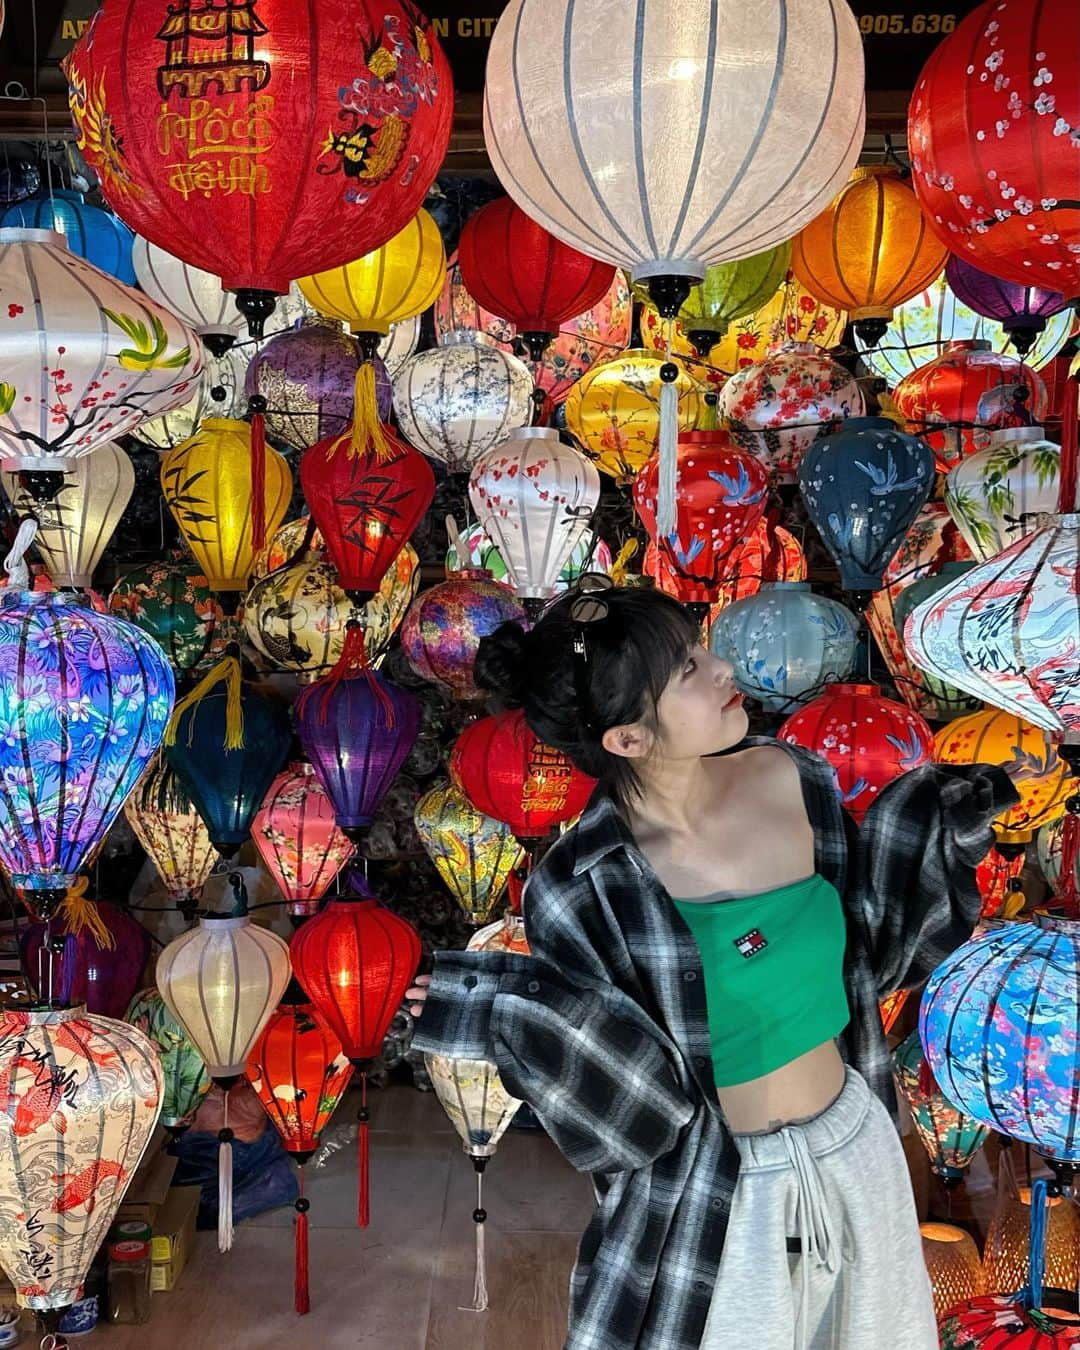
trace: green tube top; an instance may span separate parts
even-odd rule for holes
[[[698,944],[702,956],[715,1086],[733,1086],[764,1076],[841,1033],[851,1019],[842,972],[847,930],[840,895],[827,879],[814,875],[779,889],[731,899],[672,900]]]

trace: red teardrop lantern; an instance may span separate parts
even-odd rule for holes
[[[596,785],[594,780],[576,769],[563,753],[545,744],[528,728],[521,710],[484,718],[469,725],[458,738],[450,755],[450,777],[479,811],[507,824],[520,841],[545,838],[555,826],[581,813]]]
[[[879,688],[871,684],[835,684],[790,717],[778,728],[778,737],[811,750],[829,762],[835,770],[842,803],[859,824],[882,788],[901,774],[932,760],[935,737],[923,717],[898,702],[881,697]]]
[[[679,598],[685,603],[711,604],[717,597],[727,559],[754,533],[766,510],[769,475],[759,460],[739,448],[726,431],[705,431],[680,434],[677,453],[676,529],[670,536],[657,540],[656,516],[659,474],[659,455],[654,455],[634,479],[633,490],[635,510],[670,568],[688,583]]]
[[[452,76],[430,23],[409,0],[106,0],[65,64],[79,147],[96,172],[109,205],[140,235],[185,261],[220,277],[252,318],[245,292],[264,292],[254,309],[264,317],[273,308],[265,293],[286,293],[292,280],[341,265],[382,246],[415,216],[446,155],[452,119]]]
[[[435,476],[427,460],[383,425],[380,432],[389,452],[384,455],[372,446],[355,455],[339,438],[328,438],[311,447],[300,460],[300,482],[313,519],[339,576],[339,584],[353,599],[370,598],[429,508],[435,494]]]
[[[540,360],[547,344],[564,323],[585,313],[604,298],[614,278],[614,267],[588,257],[559,240],[527,216],[508,196],[484,205],[470,216],[461,232],[457,259],[465,289],[485,310],[514,324],[527,344],[534,360]]]
[[[414,926],[393,913],[374,897],[361,877],[354,874],[352,883],[358,898],[332,900],[321,913],[304,924],[292,938],[290,952],[295,976],[317,1010],[341,1042],[345,1054],[361,1072],[362,1103],[359,1112],[359,1224],[366,1228],[369,1222],[367,1068],[379,1054],[387,1031],[417,970],[422,953],[421,940]]]

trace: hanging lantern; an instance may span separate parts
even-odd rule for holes
[[[461,272],[458,256],[456,251],[449,260],[446,277],[442,291],[433,308],[433,319],[436,338],[441,343],[449,334],[469,332],[471,340],[496,346],[505,352],[513,352],[516,333],[514,324],[484,308],[466,288]]]
[[[288,754],[291,732],[287,708],[241,683],[239,660],[229,655],[179,703],[166,739],[165,757],[205,823],[213,845],[224,858],[232,857],[247,839],[253,819]],[[213,688],[224,680],[226,690]]]
[[[771,582],[800,582],[806,579],[807,567],[805,555],[798,539],[791,533],[765,518],[740,546],[725,559],[716,602],[711,611],[712,621],[725,605],[757,593],[762,585]],[[670,594],[668,578],[661,567],[660,587]],[[645,571],[650,572],[647,549]]]
[[[252,568],[254,553],[263,546],[266,531],[273,532],[284,517],[292,492],[292,476],[284,459],[273,448],[265,447],[261,494],[256,487],[257,470],[253,463],[252,428],[247,422],[224,418],[206,418],[197,434],[164,456],[161,465],[162,493],[179,529],[211,587],[216,592],[243,592]]]
[[[358,1118],[359,1226],[368,1228],[370,1215],[369,1156],[369,1111],[367,1103],[367,1076],[372,1060],[378,1057],[391,1022],[415,976],[422,952],[420,936],[412,925],[389,910],[374,897],[360,876],[353,876],[358,898],[332,900],[320,913],[301,927],[292,938],[292,958],[298,981],[341,1043],[345,1054],[360,1072],[362,1097]]]
[[[46,502],[38,502],[23,481],[23,475],[5,472],[0,477],[7,495],[18,515],[34,515],[38,523],[35,545],[42,556],[51,579],[59,586],[86,590],[91,586],[93,574],[133,493],[135,474],[129,455],[116,444],[108,443],[72,462],[57,493]]]
[[[935,452],[939,468],[947,473],[958,461],[986,445],[987,433],[995,427],[1041,424],[1047,407],[1046,387],[1037,373],[1013,358],[992,352],[988,341],[950,341],[941,356],[917,369],[899,383],[893,393],[894,403],[906,420],[906,431],[925,440]]]
[[[7,790],[0,797],[0,866],[44,918],[51,913],[108,830],[126,798],[161,744],[173,705],[174,679],[161,650],[139,629],[113,616],[97,613],[69,594],[8,590],[0,595],[0,664],[0,722],[6,730],[0,758]]]
[[[847,418],[864,416],[863,394],[855,378],[811,343],[785,341],[769,349],[765,360],[736,372],[719,393],[717,416],[728,427],[738,444],[757,456],[768,469],[782,481],[793,481],[799,460],[811,444]]]
[[[797,480],[808,513],[828,551],[840,569],[843,587],[852,592],[871,592],[882,587],[884,571],[934,487],[934,462],[931,450],[922,440],[902,434],[886,417],[853,417],[844,422],[838,431],[815,441],[805,452],[798,466]]]
[[[295,1235],[296,1261],[293,1304],[298,1315],[310,1312],[308,1269],[308,1211],[311,1205],[304,1194],[304,1167],[316,1151],[320,1136],[348,1086],[353,1071],[337,1037],[311,1004],[287,1001],[275,1010],[255,1045],[247,1066],[247,1076],[287,1151],[298,1160],[300,1175],[300,1195],[295,1204],[297,1214]]]
[[[57,1331],[61,1312],[80,1298],[91,1263],[104,1240],[153,1133],[161,1109],[162,1075],[154,1045],[136,1028],[77,1008],[0,1011],[0,1080],[3,1084],[3,1113],[0,1118],[0,1264],[14,1287],[19,1306],[38,1310],[47,1329]]]
[[[473,668],[480,639],[492,633],[504,622],[527,623],[526,615],[510,586],[494,581],[487,571],[469,569],[449,575],[445,581],[421,592],[413,602],[401,629],[402,650],[413,671],[456,699],[465,701],[483,699],[485,694],[474,683]]]
[[[628,483],[658,450],[660,430],[661,367],[666,363],[663,354],[633,348],[594,367],[573,386],[564,403],[567,428],[600,470],[620,483]],[[703,412],[703,396],[695,381],[680,367],[674,385],[678,398],[677,421],[679,434],[694,430]]]
[[[611,286],[615,268],[598,261],[554,237],[507,196],[483,205],[465,221],[459,241],[458,258],[463,284],[480,305],[514,325],[533,361],[538,362],[563,323],[574,319],[600,302]]]
[[[770,712],[788,713],[820,692],[825,685],[849,677],[857,655],[859,624],[855,616],[839,603],[813,594],[808,583],[767,583],[755,595],[723,607],[712,626],[708,643],[713,654],[733,664],[735,684],[743,694],[760,702]]]
[[[934,971],[923,993],[918,1030],[931,1068],[944,1093],[957,1107],[993,1129],[1028,1144],[1053,1165],[1069,1164],[1064,1173],[1080,1165],[1077,1122],[1080,1111],[1080,1083],[1073,1043],[1080,986],[1076,922],[1038,913],[1032,922],[1012,922],[994,928],[957,949]]]
[[[156,988],[148,988],[139,993],[131,1002],[124,1019],[148,1037],[158,1052],[163,1078],[161,1124],[176,1137],[188,1128],[195,1113],[212,1084],[204,1062],[187,1034],[165,1004]]]
[[[166,760],[160,758],[125,802],[125,815],[136,836],[153,864],[173,903],[183,910],[192,906],[215,867],[216,855],[205,823]]]
[[[729,558],[753,532],[765,513],[769,478],[755,457],[737,448],[727,431],[688,432],[679,437],[677,455],[676,527],[670,535],[658,539],[660,456],[653,456],[633,482],[634,507],[649,536],[671,568],[696,584],[691,603],[712,603]]]
[[[946,476],[943,496],[947,508],[976,559],[984,563],[1038,527],[1040,516],[1056,511],[1060,482],[1060,447],[1047,439],[1042,427],[1031,426],[992,431],[989,436],[989,445],[960,461]]]
[[[1077,789],[1067,764],[1058,754],[1046,733],[1012,713],[986,710],[954,720],[936,735],[933,755],[937,762],[951,764],[972,764],[985,763],[1017,766],[1012,782],[1021,799],[993,823],[997,843],[1028,843],[1037,828],[1064,814],[1066,798]]]
[[[849,323],[846,313],[824,305],[809,293],[789,269],[776,293],[752,313],[733,322],[724,336],[709,352],[709,362],[723,372],[734,373],[764,359],[770,346],[787,341],[809,342],[823,351],[838,346]],[[657,325],[653,327],[649,310],[644,310],[641,317],[643,339],[648,347],[666,342],[657,315]]]
[[[353,854],[353,847],[335,824],[334,808],[310,765],[297,760],[275,778],[251,827],[252,838],[267,868],[287,903],[288,911],[294,918],[314,914],[334,879]]]
[[[678,315],[682,329],[699,356],[706,358],[735,320],[754,313],[773,298],[783,283],[791,265],[791,243],[784,242],[758,255],[709,266],[701,282],[693,286]],[[647,299],[637,291],[638,298]]]
[[[538,840],[547,836],[555,826],[576,817],[584,808],[595,786],[594,780],[577,770],[563,753],[543,743],[529,729],[520,710],[511,713],[483,718],[468,725],[455,742],[450,759],[450,778],[477,810],[508,825],[518,840]]]
[[[368,667],[364,649],[363,630],[357,625],[349,627],[341,658],[331,673],[304,689],[295,705],[295,719],[301,743],[318,779],[333,804],[337,824],[354,844],[372,823],[379,806],[417,737],[421,711],[418,700]]]
[[[277,334],[250,360],[245,381],[245,394],[266,399],[264,416],[267,436],[291,449],[301,451],[323,439],[345,434],[354,418],[356,379],[364,358],[355,339],[344,332],[336,320],[310,316],[296,328]],[[388,374],[378,356],[372,363],[375,373],[376,399],[380,418],[386,420],[391,407],[391,391]]]
[[[219,277],[186,262],[145,239],[135,235],[132,253],[133,269],[140,288],[159,304],[184,320],[202,340],[208,349],[219,357],[234,344],[243,322],[232,295],[223,289]]]
[[[632,271],[634,281],[657,278],[653,297],[668,296],[673,317],[690,281],[702,279],[706,265],[755,255],[789,238],[827,203],[855,164],[863,128],[861,40],[849,11],[829,0],[818,0],[795,17],[778,4],[756,12],[752,21],[734,11],[719,16],[700,0],[679,11],[671,24],[649,24],[629,0],[608,0],[582,14],[567,0],[555,7],[533,0],[513,0],[498,20],[489,53],[484,108],[485,143],[497,176],[518,205],[558,238],[589,255]],[[795,72],[814,68],[819,77],[812,92]],[[724,116],[721,107],[739,107],[739,119]]]
[[[48,194],[10,205],[0,215],[0,228],[24,228],[47,231],[63,236],[71,252],[127,286],[135,286],[137,282],[132,256],[134,236],[121,219],[109,211],[88,203],[81,192],[50,187]]]
[[[976,884],[983,901],[979,917],[1010,919],[1016,918],[1026,903],[1023,887],[1022,876],[1026,861],[1026,853],[1022,847],[1016,851],[1016,856],[1004,856],[998,847],[993,847],[975,869]],[[1011,848],[1005,851],[1012,855]]]
[[[1061,875],[1063,844],[1063,834],[1066,818],[1063,816],[1039,828],[1036,837],[1036,847],[1038,864],[1052,890],[1057,894],[1062,879]],[[1080,880],[1080,856],[1073,864],[1079,882]]]
[[[334,440],[320,441],[304,454],[299,469],[302,490],[338,575],[340,586],[353,601],[366,601],[378,588],[408,539],[424,517],[435,495],[435,477],[427,461],[383,425],[380,433],[387,447],[385,454],[372,448],[355,455]]]
[[[139,422],[187,401],[202,371],[202,350],[194,334],[167,310],[71,253],[61,235],[42,230],[4,229],[0,231],[0,284],[7,310],[0,348],[0,449],[3,469],[39,474],[62,474],[73,460],[132,430]],[[61,485],[56,479],[35,479],[40,495],[47,496]]]
[[[418,315],[412,319],[392,324],[389,332],[378,345],[377,355],[385,366],[388,380],[392,381],[397,377],[407,360],[416,352],[421,336],[421,316]],[[389,407],[385,415],[389,415]]]
[[[414,822],[421,841],[444,883],[461,907],[471,924],[486,924],[504,891],[510,873],[522,861],[522,851],[507,825],[477,810],[460,789],[448,782],[431,789],[418,800],[414,813]]]
[[[288,0],[261,0],[208,14],[202,22],[162,1],[108,0],[64,64],[79,148],[98,176],[104,196],[140,235],[218,277],[236,296],[254,338],[291,280],[343,264],[382,245],[415,217],[446,153],[452,118],[451,72],[429,22],[404,0],[359,1],[347,10],[323,2],[299,9]]]
[[[557,430],[535,427],[517,430],[475,462],[469,482],[469,499],[484,530],[500,551],[512,587],[526,603],[554,596],[558,578],[586,532],[600,496],[600,479],[595,467],[576,450],[561,443]]]
[[[921,291],[941,273],[948,255],[946,250],[927,226],[913,191],[896,167],[884,164],[856,168],[848,182],[822,213],[814,218],[793,240],[792,268],[811,294],[830,305],[847,310],[858,334],[872,347],[885,335],[894,307]]]
[[[394,324],[412,319],[430,307],[442,290],[447,263],[441,235],[432,216],[423,208],[401,230],[375,250],[344,265],[302,279],[299,287],[311,305],[320,313],[348,324],[354,334],[386,337]]]
[[[1063,292],[1070,300],[1080,295],[1080,218],[1071,196],[1061,197],[1062,185],[1074,183],[1076,168],[1074,128],[1080,123],[1080,74],[1075,46],[1059,41],[1076,17],[1070,0],[1051,0],[1033,13],[1020,6],[1003,11],[991,0],[967,16],[934,50],[920,76],[909,106],[907,132],[912,164],[912,181],[928,223],[945,245],[974,266],[1022,285],[1038,285]]]
[[[979,1296],[983,1289],[981,1261],[976,1243],[968,1232],[951,1224],[928,1222],[919,1225],[924,1260],[930,1280],[936,1318],[940,1319],[959,1303]]]
[[[937,720],[945,721],[982,711],[982,701],[927,672],[912,667],[905,657],[903,669],[919,675],[919,689],[926,692],[925,706],[919,707],[909,698],[904,701]],[[919,606],[966,574],[974,564],[970,562],[947,562],[943,563],[935,574],[922,577],[899,589],[892,604],[893,633],[903,633],[908,616]],[[906,690],[901,675],[900,688]]]
[[[876,684],[835,684],[787,719],[778,730],[778,737],[810,750],[830,762],[836,773],[841,802],[859,825],[881,789],[900,775],[930,761],[934,746],[933,732],[921,716],[896,702],[882,697]]]
[[[109,597],[109,608],[149,634],[161,648],[181,676],[187,676],[206,664],[219,659],[232,635],[219,600],[215,597],[198,565],[184,562],[154,562],[127,572],[115,585]]]
[[[463,558],[452,543],[446,552],[445,567],[448,572],[460,571],[464,568],[481,568],[489,572],[494,579],[511,585],[510,575],[499,551],[478,522],[458,533]],[[582,573],[588,571],[610,574],[614,561],[611,549],[591,528],[586,527],[559,572],[553,584],[555,593],[563,592],[575,583]]]
[[[999,1168],[1000,1177],[997,1203],[991,1216],[985,1244],[983,1264],[983,1286],[987,1293],[1013,1295],[1029,1281],[1031,1273],[1030,1233],[1033,1214],[1032,1185],[1017,1185],[1010,1150],[1004,1148]],[[1045,1229],[1045,1281],[1054,1289],[1075,1291],[1080,1268],[1080,1221],[1075,1206],[1063,1195],[1044,1197]]]
[[[47,924],[33,922],[24,928],[19,940],[20,958],[36,1001],[65,1006],[84,1005],[89,1012],[121,1019],[139,983],[150,948],[150,935],[127,911],[104,901],[85,901],[86,879],[82,877],[61,905],[57,916]]]
[[[1080,515],[1068,514],[1051,517],[1053,523],[1022,538],[996,557],[980,564],[915,610],[906,621],[905,643],[917,665],[998,708],[1012,712],[1053,734],[1080,728],[1080,686],[1077,682],[1075,655],[1080,639],[1076,631],[1074,577],[1080,542]],[[978,623],[968,622],[969,615],[978,617]]]
[[[412,356],[394,382],[394,409],[402,433],[412,446],[444,465],[449,473],[468,473],[475,461],[515,429],[528,425],[533,413],[533,382],[525,365],[515,357],[476,340],[474,333],[445,335],[439,347]]]
[[[945,271],[948,283],[959,299],[977,313],[1000,323],[1020,357],[1027,357],[1036,337],[1045,330],[1047,319],[1067,307],[1065,297],[1056,291],[1006,281],[982,271],[957,256],[949,256]]]
[[[207,354],[201,378],[188,401],[164,414],[140,423],[131,433],[136,442],[162,452],[171,450],[195,434],[205,417],[243,418],[248,411],[248,399],[244,392],[245,377],[249,362],[246,348],[228,350],[221,359]]]
[[[910,1109],[916,1132],[928,1154],[932,1171],[951,1189],[960,1184],[974,1156],[990,1134],[986,1127],[954,1106],[943,1094],[928,1066],[916,1029],[892,1053],[893,1070],[898,1092]]]

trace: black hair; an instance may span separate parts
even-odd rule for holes
[[[475,666],[476,684],[495,695],[501,707],[522,709],[529,728],[546,743],[564,752],[578,769],[597,779],[622,809],[641,793],[642,783],[634,761],[606,750],[601,742],[605,729],[638,721],[656,729],[658,700],[674,674],[700,642],[698,624],[681,604],[656,589],[612,588],[601,592],[608,614],[581,627],[570,618],[574,591],[557,600],[530,631],[509,621],[480,641]],[[589,707],[580,708],[576,691],[574,637],[583,630],[587,647],[586,684]]]

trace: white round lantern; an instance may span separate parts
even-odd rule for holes
[[[0,453],[3,469],[55,473],[69,470],[71,461],[134,429],[142,421],[187,401],[203,368],[202,348],[195,334],[166,309],[70,252],[63,236],[50,231],[0,228],[0,292],[7,310],[0,333]]]
[[[957,463],[945,477],[944,501],[952,518],[977,561],[986,561],[1040,526],[1039,516],[1055,512],[1059,493],[1060,446],[1048,440],[1041,426],[1007,428],[990,433],[990,445]]]
[[[526,214],[580,252],[632,271],[632,280],[671,275],[700,280],[708,264],[749,257],[789,239],[830,203],[856,163],[864,130],[864,61],[859,28],[845,0],[761,0],[751,7],[734,0],[670,0],[662,6],[625,0],[511,0],[496,25],[487,62],[484,113],[485,144],[500,182]]]
[[[598,470],[580,452],[561,443],[557,430],[531,427],[518,430],[476,462],[469,483],[469,499],[487,536],[494,542],[506,566],[509,580],[522,600],[539,600],[555,595],[564,565],[589,529],[590,519],[601,495]]]
[[[41,555],[51,579],[57,586],[86,589],[132,495],[136,476],[129,456],[120,446],[109,443],[72,462],[56,495],[46,502],[38,502],[23,484],[19,474],[4,472],[0,476],[5,491],[17,513],[34,515],[39,523],[34,543]]]
[[[223,290],[220,278],[177,258],[141,237],[136,235],[133,247],[133,265],[139,285],[150,297],[185,320],[213,351],[221,353],[234,343],[244,322],[235,304],[235,296]]]

